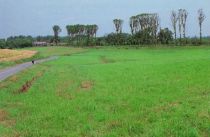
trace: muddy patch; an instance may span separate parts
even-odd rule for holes
[[[28,81],[23,85],[22,86],[20,90],[19,89],[19,93],[22,93],[27,92],[32,85],[33,80],[34,82],[34,77],[32,80]]]

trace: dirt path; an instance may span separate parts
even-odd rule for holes
[[[32,62],[25,62],[27,63],[20,64],[13,67],[7,68],[0,71],[0,82],[13,75],[19,72],[32,66],[33,65]],[[59,57],[55,56],[50,57],[48,58],[35,61],[35,64],[37,64],[48,61],[57,59]]]

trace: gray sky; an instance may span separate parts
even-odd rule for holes
[[[208,0],[0,0],[0,38],[4,38],[13,35],[30,35],[34,36],[41,35],[52,35],[52,26],[56,24],[60,25],[63,31],[61,35],[67,35],[65,27],[68,24],[99,24],[99,30],[98,34],[101,36],[108,33],[113,32],[114,28],[112,21],[115,18],[120,18],[124,20],[123,28],[124,32],[130,32],[128,22],[130,16],[142,13],[149,12],[158,12],[161,19],[161,28],[167,27],[171,28],[170,15],[171,10],[177,10],[180,8],[184,8],[188,10],[189,14],[188,22],[187,31],[188,36],[198,36],[199,29],[197,19],[197,11],[199,8],[203,8],[207,18],[204,23],[204,35],[210,35],[210,7],[209,9],[210,1]]]

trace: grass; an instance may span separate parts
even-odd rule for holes
[[[31,50],[38,51],[38,53],[36,57],[34,58],[44,58],[52,56],[68,56],[75,53],[81,52],[85,52],[87,50],[80,48],[66,47],[52,46],[54,47],[50,46],[52,47],[47,46],[49,47],[40,47],[26,48],[23,50]]]
[[[90,49],[83,53],[79,53],[69,56],[62,56],[57,60],[37,65],[8,79],[0,84],[0,136],[25,136],[30,137],[45,136],[86,136],[90,137],[141,136],[149,137],[154,136],[160,137],[164,136],[185,137],[208,137],[210,134],[210,47],[188,47],[186,48],[144,48],[136,50],[132,49],[117,49],[113,48],[95,49]],[[38,48],[37,50],[44,53],[54,55],[44,48]],[[21,90],[26,83],[30,83],[25,91]]]

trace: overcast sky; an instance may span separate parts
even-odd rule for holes
[[[204,35],[210,35],[210,0],[0,0],[0,38],[5,38],[12,35],[30,35],[34,36],[41,35],[52,35],[52,26],[56,24],[61,26],[63,31],[61,35],[67,35],[65,27],[68,24],[98,24],[99,28],[98,34],[101,36],[108,33],[113,32],[114,27],[112,21],[115,18],[120,18],[124,20],[123,31],[126,32],[130,32],[128,22],[130,16],[142,13],[149,12],[158,12],[161,19],[161,28],[167,27],[171,28],[170,15],[171,10],[177,10],[180,8],[185,8],[189,13],[187,32],[188,36],[194,36],[198,35],[199,29],[197,19],[197,11],[199,8],[203,8],[207,18],[206,19],[204,25]]]

